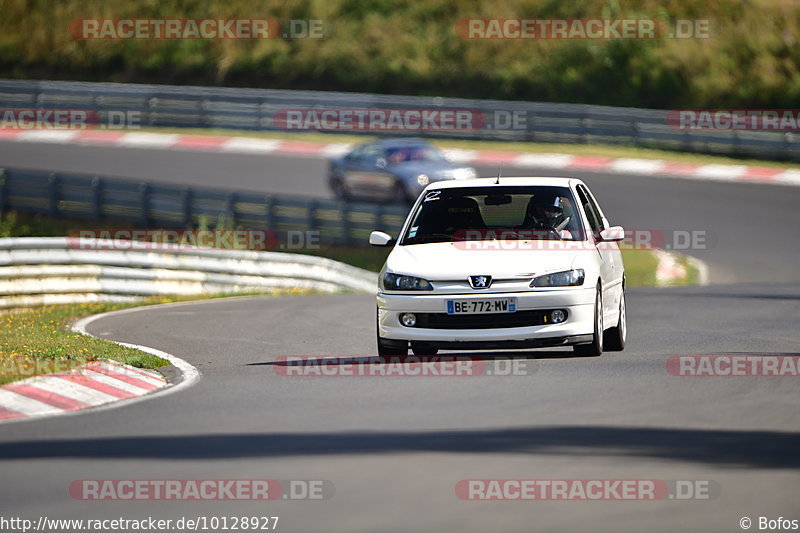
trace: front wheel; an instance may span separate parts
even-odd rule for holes
[[[602,294],[600,287],[598,287],[597,292],[594,313],[594,325],[593,338],[591,343],[572,346],[575,354],[582,356],[600,356],[603,351],[603,317]]]
[[[398,181],[395,185],[394,189],[392,193],[392,203],[404,205],[407,205],[412,203],[405,186],[404,187],[403,183]]]
[[[626,317],[626,311],[625,296],[624,289],[620,300],[619,315],[619,320],[616,326],[606,331],[604,339],[604,345],[606,350],[611,351],[623,351],[625,347],[627,330]]]
[[[384,339],[378,336],[377,338],[378,354],[380,356],[396,356],[407,355],[408,351],[408,343],[405,341],[400,341]]]
[[[349,194],[341,178],[331,178],[329,183],[335,198],[342,201],[348,201],[351,199]]]

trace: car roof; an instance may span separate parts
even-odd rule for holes
[[[409,138],[385,138],[377,140],[374,144],[376,144],[382,147],[400,146],[415,145],[421,145],[419,144],[429,145],[428,141],[422,138],[416,138],[413,137]]]
[[[489,188],[499,186],[554,186],[569,187],[572,182],[582,183],[577,178],[567,177],[521,177],[513,176],[509,177],[501,176],[498,183],[497,177],[466,180],[451,180],[436,182],[428,186],[425,190],[476,187],[484,187]]]

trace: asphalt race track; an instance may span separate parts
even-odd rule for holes
[[[705,249],[683,250],[709,263],[714,283],[800,281],[800,268],[796,268],[798,253],[798,240],[800,187],[738,183],[721,183],[662,177],[618,175],[604,173],[504,167],[502,175],[576,175],[587,180],[611,222],[631,229],[662,232],[669,242],[681,239],[673,232],[699,231],[706,237]],[[327,162],[321,159],[266,155],[210,153],[157,149],[27,143],[0,140],[0,166],[43,170],[97,174],[112,177],[126,177],[164,183],[227,188],[319,197],[331,197],[326,182]],[[481,175],[496,175],[498,167],[477,167]]]
[[[764,517],[798,519],[797,493],[800,487],[800,399],[796,377],[686,378],[668,374],[665,363],[670,356],[697,354],[800,354],[800,278],[798,241],[800,188],[583,173],[613,223],[640,229],[704,231],[709,236],[707,249],[688,251],[709,263],[712,286],[675,289],[633,289],[628,292],[629,343],[625,352],[578,359],[571,351],[545,350],[487,355],[488,368],[499,368],[495,358],[515,355],[525,371],[516,376],[438,377],[289,377],[281,375],[274,359],[283,355],[374,355],[374,300],[368,295],[228,299],[142,309],[97,320],[87,329],[101,337],[146,345],[177,355],[196,366],[204,375],[198,384],[180,393],[112,410],[0,426],[0,470],[7,481],[0,488],[0,514],[34,518],[170,518],[206,516],[280,516],[279,531],[317,532],[474,531],[741,531],[739,519]],[[0,142],[0,165],[103,173],[199,185],[222,185],[284,193],[326,196],[323,161],[311,159],[42,145]],[[72,499],[67,489],[75,479],[234,479],[329,480],[336,489],[332,498],[320,501],[230,502],[83,502]],[[476,502],[459,500],[454,489],[458,480],[499,478],[708,480],[716,489],[713,499],[646,502]],[[503,174],[542,172],[508,169]]]

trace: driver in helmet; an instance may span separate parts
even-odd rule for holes
[[[551,193],[543,193],[541,194],[536,194],[529,202],[526,215],[526,225],[535,229],[562,229],[564,222],[569,221],[564,218],[564,203],[561,197]]]

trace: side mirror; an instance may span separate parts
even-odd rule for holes
[[[600,237],[602,241],[611,242],[622,241],[625,237],[625,232],[622,226],[612,226],[605,229],[600,232]]]
[[[369,240],[369,244],[373,246],[386,247],[394,245],[396,242],[396,240],[386,233],[379,231],[373,231],[370,235]]]

